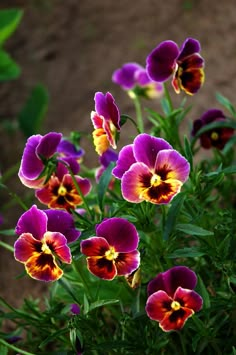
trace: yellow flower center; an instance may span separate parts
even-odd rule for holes
[[[216,132],[212,132],[211,135],[211,139],[215,141],[218,140],[219,136],[220,135]]]
[[[110,247],[110,249],[109,250],[105,252],[105,255],[106,259],[111,261],[117,258],[119,254],[120,253],[116,252],[114,247]]]
[[[67,194],[67,190],[64,186],[60,186],[58,190],[58,195],[63,196],[65,196]]]
[[[46,243],[44,241],[41,248],[41,249],[43,253],[47,254],[51,254],[52,253],[50,249]]]
[[[180,303],[176,301],[172,301],[171,306],[171,307],[174,311],[178,311],[181,307]]]
[[[161,184],[161,177],[159,175],[155,174],[154,174],[151,179],[150,184],[151,182],[151,186],[157,187],[158,186]]]

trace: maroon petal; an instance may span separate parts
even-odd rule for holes
[[[128,275],[130,274],[139,267],[140,261],[140,255],[138,251],[136,250],[133,251],[128,253],[119,253],[119,255],[115,260],[115,265],[117,269],[117,275],[121,276],[124,275]]]
[[[117,270],[115,266],[114,261],[110,260],[105,259],[107,258],[92,257],[88,257],[87,260],[87,265],[90,272],[96,276],[105,280],[110,280],[114,279],[117,274]]]
[[[174,300],[175,300],[180,303],[183,307],[191,309],[195,312],[198,312],[202,307],[203,301],[200,295],[194,291],[193,290],[185,289],[181,287],[178,287],[174,295]]]
[[[39,240],[41,240],[44,234],[47,230],[47,223],[48,219],[46,213],[38,209],[36,205],[34,205],[20,217],[17,223],[16,230],[15,230],[17,235],[20,235],[24,233],[30,233],[34,236],[33,237]]]
[[[99,237],[92,237],[82,241],[80,245],[81,247],[81,253],[85,254],[84,255],[93,257],[94,256],[105,256],[106,250],[107,252],[110,248],[109,244],[105,238]]]

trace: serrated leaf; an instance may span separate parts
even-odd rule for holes
[[[15,79],[20,76],[21,70],[17,63],[12,59],[8,53],[2,50],[0,50],[0,81],[2,82],[11,80]]]
[[[209,236],[214,234],[213,232],[209,231],[195,225],[189,224],[177,224],[176,227],[177,230],[184,232],[184,233],[189,235],[204,236]]]
[[[39,130],[48,107],[48,103],[49,99],[47,89],[42,85],[36,85],[33,89],[25,105],[20,113],[18,117],[19,125],[25,136],[28,137],[34,134],[38,133]]]
[[[15,30],[19,24],[23,15],[23,11],[19,9],[5,9],[0,11],[0,45],[4,45],[3,44],[11,35]]]
[[[175,250],[175,251],[168,255],[168,258],[182,258],[182,257],[186,258],[201,257],[199,256],[205,255],[205,253],[198,250],[199,249],[194,248],[190,248],[186,247],[187,248],[183,248]]]

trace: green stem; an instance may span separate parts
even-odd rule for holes
[[[143,119],[142,114],[141,106],[139,98],[138,98],[136,94],[133,98],[134,106],[135,106],[137,122],[137,126],[139,133],[143,133],[144,131]]]
[[[167,87],[167,85],[168,84],[164,83],[164,94],[166,98],[166,99],[168,102],[171,113],[173,110],[173,106],[172,101],[170,96],[169,91]]]
[[[20,162],[17,162],[16,164],[11,167],[2,175],[1,182],[4,183],[10,178],[14,175],[15,175],[17,171],[18,171],[20,166]]]
[[[87,295],[89,296],[90,300],[92,300],[92,295],[90,291],[89,284],[88,286],[87,281],[83,274],[80,270],[79,265],[74,262],[72,262],[72,267],[76,272],[79,276],[82,282]]]
[[[2,344],[8,348],[20,354],[25,355],[35,355],[35,354],[22,350],[17,347],[15,347],[15,346],[8,343],[2,339],[0,339],[0,344]]]
[[[14,252],[14,248],[10,245],[2,241],[0,241],[0,246],[1,246],[10,251],[10,252]]]

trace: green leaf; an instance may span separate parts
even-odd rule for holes
[[[48,93],[44,86],[40,85],[36,85],[33,89],[25,105],[22,110],[19,114],[18,118],[20,127],[26,137],[28,137],[34,134],[38,133],[39,130],[48,107],[48,102],[49,100]]]
[[[21,71],[20,67],[15,62],[9,55],[9,54],[2,50],[0,50],[0,81],[2,81],[2,82],[11,80],[15,79],[20,75]]]
[[[199,275],[198,276],[198,280],[197,289],[200,295],[202,296],[203,300],[203,307],[206,309],[211,307],[211,304],[209,294],[205,286],[203,281]]]
[[[216,93],[216,98],[219,103],[223,106],[235,117],[236,115],[236,111],[234,107],[230,101],[231,100],[229,100],[225,97],[219,93]]]
[[[191,146],[189,141],[187,137],[185,135],[184,137],[184,153],[187,160],[189,161],[191,168],[192,170],[193,163],[193,159]]]
[[[109,299],[107,300],[101,300],[91,303],[89,309],[91,311],[97,308],[111,304],[115,304],[120,302],[119,301],[118,299]]]
[[[189,235],[204,236],[209,236],[214,234],[213,232],[209,231],[195,225],[189,224],[177,224],[176,227],[177,230],[184,232],[184,233]]]
[[[65,328],[61,329],[55,332],[49,336],[42,342],[40,343],[39,347],[41,350],[44,346],[53,341],[56,339],[58,339],[60,336],[65,334],[69,332],[68,328]]]
[[[180,258],[185,257],[183,258],[195,257],[199,257],[203,255],[205,255],[205,253],[200,251],[196,248],[186,247],[187,248],[183,248],[175,250],[174,252],[168,255],[168,258]]]
[[[185,196],[183,193],[179,193],[173,200],[167,214],[166,218],[166,222],[164,227],[163,236],[164,240],[167,240],[173,230],[176,223],[177,218],[183,204],[185,197]]]
[[[11,35],[15,30],[19,24],[21,20],[23,13],[23,11],[19,9],[5,9],[0,11],[0,45],[4,45],[3,44]]]
[[[103,211],[105,196],[109,184],[112,176],[111,175],[112,170],[114,167],[114,163],[111,162],[104,172],[103,173],[99,181],[98,186],[98,191],[97,195],[98,199],[98,203],[101,211]]]

